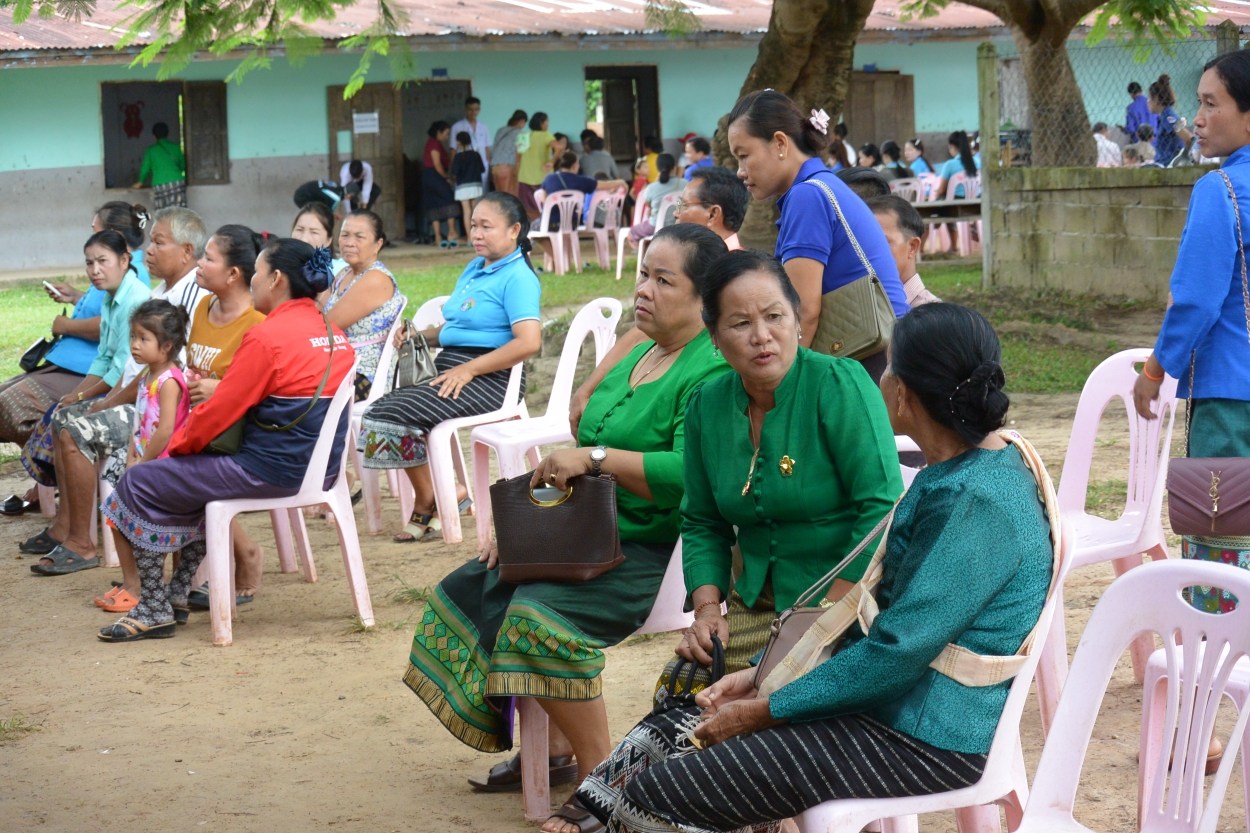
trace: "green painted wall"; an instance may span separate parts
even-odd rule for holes
[[[914,77],[915,124],[917,133],[976,129],[979,121],[978,108],[976,58],[977,42],[921,42],[911,43],[858,45],[855,52],[855,69],[863,69],[865,65],[875,64],[879,70],[897,70]],[[896,137],[901,142],[911,137]]]

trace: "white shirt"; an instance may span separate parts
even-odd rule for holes
[[[915,274],[902,284],[908,305],[912,307],[929,303],[941,302],[939,298],[926,288],[919,274]]]
[[[1095,133],[1094,136],[1098,152],[1097,167],[1119,167],[1123,165],[1122,154],[1119,145],[1100,133]]]
[[[492,140],[489,129],[483,120],[478,119],[475,127],[470,124],[467,118],[463,118],[452,125],[450,137],[451,143],[455,145],[457,134],[461,132],[469,133],[472,137],[471,147],[481,155],[484,166],[489,169],[491,163],[488,157],[488,153]],[[484,171],[482,175],[483,185],[486,181],[487,175]]]
[[[180,306],[187,312],[188,320],[185,337],[189,339],[191,327],[191,318],[201,299],[212,294],[198,285],[196,281],[197,268],[193,267],[190,271],[174,284],[172,288],[167,290],[164,280],[152,290],[150,298],[156,300],[164,299],[175,305]],[[123,385],[129,384],[143,369],[131,356],[127,361],[122,380]],[[185,347],[178,357],[185,366]]]
[[[361,197],[362,201],[367,201],[371,195],[373,186],[373,169],[369,162],[362,162],[362,180]],[[342,166],[340,173],[340,185],[344,188],[353,181],[350,172],[351,161]],[[346,210],[351,211],[355,208],[350,197],[344,196]]]

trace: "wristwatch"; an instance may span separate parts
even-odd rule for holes
[[[589,456],[592,464],[592,468],[594,476],[599,476],[602,474],[601,465],[606,458],[607,449],[603,446],[599,446],[592,449]]]

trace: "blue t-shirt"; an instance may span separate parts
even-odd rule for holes
[[[794,258],[809,258],[825,264],[821,293],[826,294],[866,275],[867,271],[855,250],[848,235],[823,190],[815,184],[805,184],[808,179],[818,178],[833,192],[847,225],[880,279],[898,318],[910,310],[888,242],[878,222],[867,205],[816,157],[803,164],[794,184],[778,201],[781,216],[777,223],[779,231],[774,254],[784,263]]]
[[[147,286],[151,287],[151,280],[150,275],[144,263],[144,254],[143,250],[139,249],[131,252],[131,262],[135,269],[138,279]],[[97,313],[100,306],[97,306]],[[89,315],[84,317],[93,317]]]
[[[1156,159],[1161,165],[1166,166],[1182,151],[1184,146],[1175,131],[1180,118],[1174,109],[1169,106],[1158,114],[1157,127],[1157,134],[1154,141],[1156,152]]]
[[[1134,142],[1138,139],[1137,133],[1138,129],[1142,124],[1146,124],[1157,131],[1157,117],[1149,111],[1148,99],[1145,95],[1137,94],[1130,105],[1126,109],[1126,115],[1125,130]]]
[[[564,171],[550,173],[544,178],[541,187],[544,192],[549,195],[557,191],[566,190],[580,191],[586,195],[583,201],[582,217],[586,216],[589,210],[589,201],[598,188],[598,181],[593,178]],[[560,218],[558,208],[553,208],[550,216],[552,229],[558,228]]]
[[[443,347],[471,347],[497,349],[513,339],[512,326],[519,321],[540,319],[540,283],[538,277],[526,263],[519,248],[514,253],[488,266],[480,256],[468,264],[443,308],[445,322],[439,334],[439,344]]]
[[[686,168],[683,177],[686,181],[691,181],[694,171],[700,168],[709,167],[713,166],[713,159],[706,157],[697,162],[693,163]]]
[[[70,372],[86,375],[96,357],[99,345],[98,341],[84,339],[80,337],[67,335],[62,337],[46,356],[46,361]],[[104,290],[92,287],[76,303],[71,318],[77,320],[100,316],[103,304],[109,294]]]
[[[939,176],[948,181],[958,174],[962,173],[967,174],[959,157],[954,157],[944,162],[939,171]],[[961,185],[956,188],[955,194],[957,198],[961,198],[965,196],[964,187]],[[975,154],[974,162],[978,161]],[[979,163],[977,167],[979,171]],[[946,198],[943,194],[942,198]]]
[[[915,174],[931,173],[933,172],[931,167],[922,157],[918,157],[913,161],[907,164]]]

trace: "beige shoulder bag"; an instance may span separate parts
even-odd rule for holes
[[[873,266],[865,254],[845,217],[834,193],[825,183],[815,178],[806,181],[817,185],[824,193],[867,274],[822,296],[819,324],[812,342],[812,350],[834,356],[861,359],[886,349],[890,341],[896,318],[893,306]]]
[[[831,657],[838,641],[854,622],[858,622],[866,635],[879,610],[872,594],[882,578],[887,536],[883,537],[862,579],[839,601],[822,612],[814,622],[807,618],[808,626],[800,638],[786,632],[786,613],[774,625],[773,634],[754,678],[759,697],[763,698],[810,671]],[[1014,677],[1023,666],[1038,641],[1038,628],[1036,622],[1016,653],[1008,657],[984,656],[949,643],[929,665],[934,670],[966,686],[979,687],[994,685]],[[1046,599],[1047,603],[1056,590],[1062,565],[1060,516],[1053,483],[1040,457],[1030,443],[1014,431],[1000,431],[998,435],[1017,448],[1035,480],[1049,521],[1053,551],[1051,580]],[[774,649],[777,644],[791,644],[795,646],[783,655]],[[880,529],[872,531],[861,547],[872,540]],[[800,620],[791,618],[795,626],[802,627]],[[823,586],[824,578],[815,586]]]

